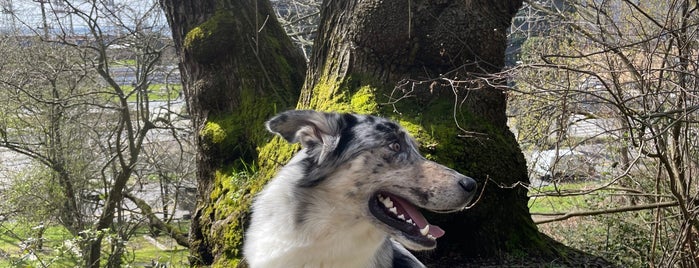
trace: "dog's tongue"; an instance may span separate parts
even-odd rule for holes
[[[418,227],[422,229],[428,224],[429,224],[423,215],[418,211],[416,207],[401,198],[393,196],[392,197],[393,200],[399,203],[399,204]],[[442,237],[446,232],[438,226],[430,224],[428,233],[437,238]]]

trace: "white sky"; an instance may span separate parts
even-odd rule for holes
[[[87,25],[84,16],[98,18],[98,24],[105,30],[115,29],[115,25],[122,24],[132,28],[140,21],[147,22],[140,24],[146,27],[155,27],[154,31],[168,31],[167,24],[162,11],[157,5],[157,0],[96,0],[98,9],[91,9],[91,1],[81,0],[45,0],[46,20],[51,31],[59,32],[62,25],[64,31],[79,34],[84,33]],[[28,33],[30,28],[38,32],[43,32],[41,5],[38,0],[0,0],[0,5],[2,12],[0,16],[0,33],[8,33],[19,30],[24,34]],[[87,15],[82,16],[65,12],[72,9],[70,5]]]

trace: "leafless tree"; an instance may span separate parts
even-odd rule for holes
[[[85,267],[99,267],[101,256],[106,253],[107,266],[119,267],[124,249],[124,241],[128,240],[135,226],[124,198],[128,197],[143,211],[150,211],[150,206],[133,196],[137,175],[148,167],[162,180],[179,179],[167,183],[171,186],[181,183],[179,178],[186,178],[192,171],[189,165],[192,155],[180,153],[189,146],[188,126],[181,115],[171,104],[172,81],[160,81],[165,95],[164,105],[155,107],[152,98],[154,86],[153,77],[168,72],[161,69],[171,48],[160,10],[155,2],[81,1],[42,1],[42,28],[32,27],[33,23],[15,13],[16,19],[25,29],[35,34],[3,37],[3,58],[0,62],[0,87],[3,104],[0,110],[0,146],[30,158],[49,170],[46,184],[58,184],[56,192],[49,194],[58,195],[48,203],[55,206],[55,217],[74,235],[81,238]],[[167,228],[169,219],[148,214],[144,216],[151,224],[175,236],[180,235],[177,230]],[[103,237],[114,237],[109,251],[102,251]],[[173,150],[155,150],[156,146],[162,146]],[[163,156],[173,154],[178,158],[170,160]],[[75,30],[78,26],[85,30]]]
[[[636,250],[639,257],[652,266],[697,267],[699,250],[698,186],[696,177],[699,171],[699,67],[696,60],[699,54],[696,38],[699,21],[699,6],[696,1],[681,0],[659,1],[533,1],[526,1],[529,9],[538,16],[523,18],[519,26],[528,26],[514,30],[512,34],[528,36],[522,47],[522,60],[510,71],[515,75],[516,91],[511,94],[512,111],[521,135],[531,145],[542,149],[586,146],[600,149],[606,157],[600,164],[608,167],[601,175],[606,183],[596,189],[573,193],[560,191],[556,194],[584,194],[603,189],[621,191],[627,201],[606,210],[560,215],[560,220],[575,216],[638,210],[647,210],[645,232],[651,236],[648,248]],[[585,135],[578,135],[580,125],[586,125],[595,130]]]
[[[320,15],[320,10],[321,0],[282,0],[278,1],[272,1],[272,5],[274,9],[279,22],[284,28],[290,38],[301,48],[305,58],[308,61],[310,57],[310,53],[317,31]]]

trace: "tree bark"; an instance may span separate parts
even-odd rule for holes
[[[447,215],[427,215],[430,221],[446,229],[447,235],[440,239],[438,249],[421,258],[427,263],[439,265],[467,263],[476,258],[501,258],[518,254],[554,257],[557,253],[537,230],[528,211],[526,189],[520,185],[528,182],[525,160],[513,135],[506,125],[504,79],[491,79],[503,68],[507,29],[515,13],[522,4],[522,0],[409,1],[383,0],[332,0],[322,4],[321,20],[310,66],[298,103],[298,108],[377,114],[397,120],[420,141],[423,154],[478,180],[485,193],[471,210]],[[283,145],[277,138],[264,145],[268,136],[261,134],[263,123],[275,108],[280,111],[294,103],[305,64],[296,55],[273,17],[267,1],[202,1],[162,0],[182,62],[181,69],[187,101],[197,132],[200,149],[199,170],[199,206],[192,222],[191,241],[194,264],[235,264],[240,256],[243,229],[251,198],[273,174],[275,169],[289,159],[295,147]],[[259,167],[253,179],[240,180],[223,175],[232,173],[236,160],[258,161]],[[225,124],[233,119],[242,126],[237,132],[223,127],[226,139],[219,140],[212,123]],[[271,16],[260,33],[267,37],[252,40],[267,14]],[[252,48],[272,44],[279,45],[263,54]],[[248,98],[240,98],[252,87],[255,94]],[[254,146],[261,146],[257,155]]]
[[[393,118],[406,127],[419,140],[423,154],[477,179],[485,193],[473,208],[461,213],[445,215],[430,215],[431,221],[445,229],[448,234],[439,240],[438,249],[425,257],[427,263],[456,263],[475,258],[495,258],[515,253],[551,257],[554,253],[539,233],[528,211],[526,189],[521,185],[528,183],[526,162],[513,135],[506,126],[506,99],[504,79],[493,79],[493,75],[503,69],[507,27],[523,1],[519,0],[416,1],[374,0],[367,1],[338,0],[324,2],[321,14],[321,22],[306,82],[301,93],[299,107],[312,109],[350,111],[377,114]]]
[[[181,59],[180,70],[184,87],[184,93],[195,130],[198,147],[198,204],[192,219],[190,235],[191,263],[195,265],[208,265],[218,259],[225,260],[241,257],[237,249],[242,243],[242,235],[233,235],[229,229],[241,228],[246,216],[244,210],[235,211],[240,196],[245,195],[245,181],[238,178],[235,171],[255,166],[257,159],[256,148],[270,137],[264,129],[263,122],[276,112],[293,107],[296,103],[306,69],[304,56],[291,42],[277,21],[269,1],[244,0],[202,1],[160,0],[171,28],[177,51]]]

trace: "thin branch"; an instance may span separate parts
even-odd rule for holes
[[[573,217],[590,216],[618,213],[623,212],[627,212],[651,209],[665,208],[670,207],[678,206],[680,204],[676,201],[667,201],[669,202],[664,202],[641,205],[626,207],[615,208],[598,210],[586,211],[579,211],[563,213],[531,213],[531,215],[536,216],[556,216],[556,217],[547,219],[535,220],[534,223],[537,224],[541,224],[565,220]]]
[[[124,197],[130,200],[141,210],[141,214],[145,216],[149,221],[150,226],[158,229],[168,234],[172,238],[180,245],[189,248],[189,241],[187,236],[182,232],[175,227],[160,220],[152,211],[151,206],[147,204],[144,200],[140,199],[129,193],[124,193]]]

